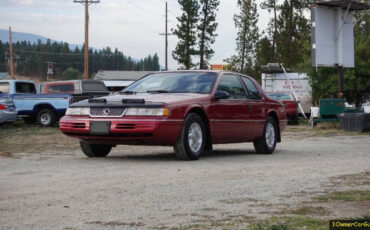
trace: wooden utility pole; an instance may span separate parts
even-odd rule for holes
[[[89,36],[89,13],[88,8],[90,4],[96,3],[100,3],[100,0],[74,0],[75,3],[81,3],[85,5],[85,35],[84,54],[84,76],[86,80],[89,79],[89,50],[88,46]]]
[[[165,8],[165,33],[160,33],[160,35],[164,35],[165,37],[165,71],[169,70],[168,69],[168,37],[169,35],[173,35],[172,33],[170,34],[168,32],[168,4],[166,1]]]
[[[14,72],[13,54],[12,40],[12,36],[11,27],[9,27],[9,61],[10,69],[11,79],[15,79]]]

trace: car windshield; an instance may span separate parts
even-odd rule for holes
[[[183,93],[196,93],[207,94],[211,92],[212,88],[217,77],[217,73],[211,72],[179,72],[175,73],[168,72],[164,73],[159,73],[151,74],[136,82],[122,91],[122,93]]]
[[[286,94],[269,94],[268,97],[269,97],[276,100],[292,100],[294,99],[290,96],[292,95]]]

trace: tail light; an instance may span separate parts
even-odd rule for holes
[[[7,106],[5,106],[1,104],[0,105],[0,110],[4,110],[7,109]]]

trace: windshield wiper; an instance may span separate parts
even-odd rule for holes
[[[171,93],[169,91],[163,90],[149,90],[151,91],[147,91],[147,93]]]
[[[121,91],[120,94],[129,94],[130,95],[135,94],[138,92],[132,91]]]

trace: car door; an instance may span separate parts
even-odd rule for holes
[[[266,105],[261,95],[254,82],[249,78],[245,76],[240,76],[244,85],[247,90],[247,102],[246,100],[248,111],[248,126],[250,127],[249,132],[250,137],[254,139],[259,137],[262,135],[265,122],[266,118]]]
[[[220,142],[233,142],[242,141],[247,138],[247,125],[246,121],[248,118],[248,110],[246,104],[247,94],[243,85],[238,76],[231,74],[227,73],[222,75],[219,84],[218,82],[217,90],[221,90],[225,91],[229,93],[230,97],[226,99],[215,100],[212,104],[209,109],[210,113],[209,114],[210,120],[212,141],[215,143]]]

